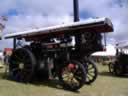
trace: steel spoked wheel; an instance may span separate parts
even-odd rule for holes
[[[123,74],[123,69],[122,65],[117,63],[117,64],[114,65],[114,67],[115,75],[120,76],[124,75]]]
[[[94,82],[96,79],[98,75],[98,71],[96,65],[92,60],[88,59],[89,60],[84,60],[84,62],[83,62],[85,66],[85,68],[87,72],[87,74],[85,82],[86,84],[90,84]]]
[[[109,65],[109,71],[110,73],[114,73],[114,64],[113,63],[109,63],[108,67]]]
[[[84,84],[86,76],[86,70],[85,70],[83,65],[80,63],[76,61],[68,61],[70,62],[66,62],[62,68],[60,68],[59,73],[59,79],[61,82],[64,88],[68,89],[69,90],[75,91],[81,88]]]
[[[20,82],[29,82],[31,81],[34,74],[34,66],[36,62],[35,63],[35,59],[32,53],[28,49],[22,48],[18,48],[20,49],[16,49],[11,56],[10,59],[9,69],[12,80],[13,79]]]

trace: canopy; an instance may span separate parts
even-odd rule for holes
[[[68,34],[73,34],[77,32],[84,32],[88,31],[92,32],[90,31],[103,32],[112,32],[113,30],[113,26],[110,20],[111,19],[105,18],[97,18],[93,19],[89,19],[84,21],[74,22],[73,23],[63,24],[55,26],[43,28],[28,30],[29,31],[18,32],[6,34],[4,37],[7,39],[8,38],[15,38],[13,37],[20,38],[18,37],[24,38],[30,40],[34,40],[36,38],[42,37],[41,38],[43,37],[41,36],[50,36],[52,34],[56,35],[61,34],[67,33]]]

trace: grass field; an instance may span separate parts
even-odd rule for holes
[[[117,77],[113,76],[109,73],[108,72],[107,66],[99,65],[98,66],[99,74],[97,80],[91,85],[86,85],[82,87],[79,91],[80,92],[73,92],[67,91],[57,87],[58,86],[54,81],[54,83],[50,81],[40,82],[32,84],[26,84],[18,83],[14,81],[8,80],[4,78],[4,70],[2,67],[0,70],[0,96],[128,96],[128,77]]]

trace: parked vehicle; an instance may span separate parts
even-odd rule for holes
[[[115,60],[109,64],[109,72],[110,72],[115,75],[118,76],[122,76],[128,74],[128,53],[125,52],[125,48],[126,50],[125,46],[123,47],[117,47],[117,52]]]

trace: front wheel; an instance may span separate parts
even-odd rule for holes
[[[65,63],[61,65],[63,65],[59,70],[58,76],[61,83],[62,83],[63,87],[69,90],[75,91],[79,89],[84,85],[86,77],[86,71],[84,67],[80,62],[73,60],[71,61],[65,62]]]

